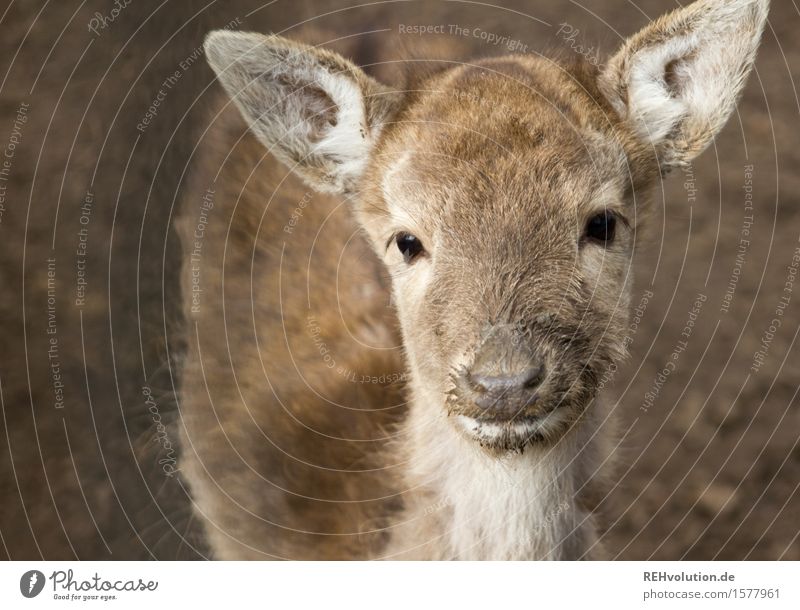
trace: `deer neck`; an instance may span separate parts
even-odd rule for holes
[[[412,558],[463,559],[577,559],[591,555],[595,537],[591,516],[580,506],[593,454],[591,435],[584,432],[588,426],[585,418],[559,441],[546,444],[531,444],[521,451],[496,453],[483,448],[474,440],[466,437],[448,420],[444,410],[427,408],[415,401],[412,406],[403,437],[408,466],[405,483],[411,497],[400,519],[396,539],[402,540],[404,548],[393,548],[396,555]]]

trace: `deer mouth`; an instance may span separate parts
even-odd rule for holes
[[[535,390],[521,397],[508,397],[504,391],[489,393],[477,396],[462,384],[458,384],[450,391],[446,402],[449,415],[456,427],[464,436],[478,442],[482,447],[494,451],[519,451],[528,445],[552,442],[562,436],[575,419],[575,410],[571,408],[572,402],[567,397],[568,392],[563,393],[555,391],[560,387],[554,374],[543,379]]]
[[[455,416],[455,422],[462,432],[486,448],[504,451],[519,451],[528,445],[556,439],[561,436],[574,420],[568,409],[557,408],[543,415],[531,416],[522,416],[508,420],[497,420],[478,418],[460,414]]]

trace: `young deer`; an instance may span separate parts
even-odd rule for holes
[[[667,172],[688,163],[706,148],[729,117],[752,66],[768,11],[768,0],[700,0],[659,19],[628,40],[606,65],[566,65],[531,55],[487,59],[424,75],[401,91],[386,87],[337,54],[277,37],[225,31],[211,32],[205,44],[207,59],[256,138],[244,137],[239,117],[223,108],[203,144],[180,229],[189,251],[184,272],[191,340],[182,375],[183,472],[216,558],[297,558],[574,559],[600,556],[591,508],[611,443],[603,424],[610,411],[597,394],[599,379],[626,354],[625,331],[631,296],[631,254],[649,212],[646,192]],[[205,189],[214,206],[198,224],[198,202]],[[393,309],[388,308],[384,274],[390,277]],[[318,192],[314,196],[275,159]]]

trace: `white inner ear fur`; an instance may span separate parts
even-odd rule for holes
[[[677,40],[655,49],[638,52],[630,71],[628,94],[628,105],[629,117],[633,122],[637,135],[647,141],[655,143],[663,141],[680,121],[689,111],[689,100],[684,97],[673,97],[665,81],[666,68],[670,62],[692,51],[687,41]]]
[[[316,83],[331,99],[338,109],[336,114],[337,124],[327,130],[321,139],[312,148],[311,153],[339,160],[341,173],[349,177],[356,177],[361,175],[365,169],[374,140],[380,130],[380,126],[375,126],[375,134],[371,133],[367,125],[363,94],[357,84],[351,79],[343,75],[332,74],[324,70],[318,70]]]

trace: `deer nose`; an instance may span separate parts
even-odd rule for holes
[[[529,406],[535,402],[537,395],[536,391],[544,377],[544,364],[532,364],[523,370],[512,375],[491,375],[473,371],[468,373],[470,384],[473,390],[473,401],[481,408],[499,417],[508,416],[512,417],[521,410]]]

